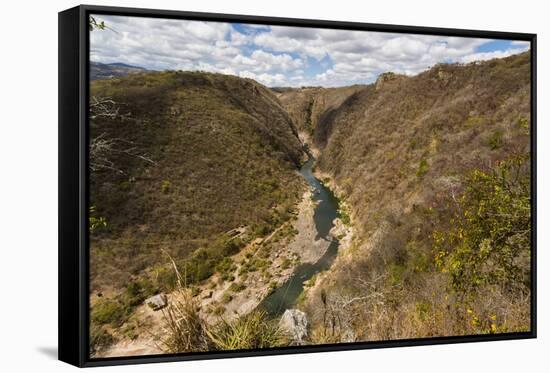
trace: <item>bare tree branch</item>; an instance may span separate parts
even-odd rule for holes
[[[99,135],[91,138],[89,146],[90,170],[96,172],[106,170],[110,170],[120,174],[125,174],[124,170],[114,162],[113,157],[115,154],[128,156],[137,158],[154,165],[157,164],[148,155],[140,152],[137,146],[134,142],[120,138],[109,138],[105,132]],[[121,104],[109,97],[102,97],[92,96],[90,102],[90,120],[93,125],[99,120],[116,120],[123,121],[131,119],[131,113],[121,113]]]

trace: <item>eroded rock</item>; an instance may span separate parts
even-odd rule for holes
[[[308,322],[307,317],[305,313],[297,309],[287,309],[284,313],[279,322],[279,327],[286,332],[287,332],[292,339],[294,345],[300,345],[304,344],[304,340],[307,336],[307,332]]]
[[[158,294],[153,296],[146,299],[146,304],[150,307],[155,311],[159,310],[167,306],[168,302],[167,297],[165,294]]]

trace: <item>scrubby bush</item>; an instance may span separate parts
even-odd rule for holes
[[[207,330],[208,335],[215,349],[224,351],[229,350],[256,349],[288,346],[290,341],[286,334],[279,329],[275,320],[269,320],[264,313],[255,311],[245,316],[242,316],[234,321],[230,322],[223,320],[211,328]]]
[[[351,222],[350,216],[349,215],[344,209],[340,209],[339,212],[339,216],[341,220],[344,225],[349,226]]]
[[[456,207],[450,230],[441,232],[434,232],[435,246],[438,252],[437,261],[440,268],[451,275],[453,289],[463,295],[474,295],[479,287],[485,285],[497,285],[503,287],[503,291],[509,291],[519,287],[525,289],[529,286],[531,217],[530,175],[528,157],[524,156],[517,156],[502,162],[493,170],[487,171],[475,170],[468,177],[465,190]]]
[[[99,324],[110,324],[114,326],[120,326],[124,322],[126,315],[126,310],[124,305],[114,300],[110,300],[106,299],[98,302],[92,307],[91,314],[91,318],[92,322]]]
[[[426,159],[421,159],[419,164],[418,167],[416,174],[417,177],[421,178],[427,173],[428,169],[428,163]]]
[[[232,283],[229,287],[229,291],[236,293],[239,292],[244,291],[242,290],[246,289],[246,285],[245,285],[242,283]]]
[[[283,269],[287,269],[291,266],[292,262],[289,258],[285,257],[281,263],[281,268]]]
[[[105,217],[101,216],[97,216],[96,212],[96,208],[93,204],[89,209],[89,229],[90,233],[94,232],[98,229],[107,227],[107,222]]]
[[[171,185],[170,181],[166,180],[163,180],[161,185],[161,189],[162,193],[167,194],[170,190],[171,189]]]
[[[92,357],[96,356],[109,347],[115,340],[113,336],[102,326],[96,325],[92,325],[90,329],[90,353]]]
[[[222,294],[221,301],[221,302],[225,304],[226,303],[230,303],[233,298],[232,294],[229,293],[229,292],[225,292]]]
[[[159,337],[162,349],[169,353],[191,352],[200,351],[250,349],[277,347],[288,345],[289,340],[286,334],[279,329],[276,320],[271,320],[262,312],[254,311],[249,314],[241,316],[229,321],[221,316],[217,322],[211,323],[204,319],[201,315],[200,303],[191,294],[189,290],[181,286],[180,282],[167,308],[163,310],[164,332]],[[212,314],[220,316],[226,311],[223,305],[216,305],[212,310]],[[224,293],[224,298],[230,299],[230,294]],[[180,274],[175,270],[177,278],[182,279]]]
[[[491,135],[488,141],[488,144],[492,150],[495,150],[499,148],[503,145],[503,132],[500,130],[495,130]]]

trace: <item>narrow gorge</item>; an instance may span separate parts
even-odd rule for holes
[[[528,52],[501,59],[465,64],[439,64],[415,76],[384,73],[372,84],[333,88],[267,88],[254,80],[203,72],[147,72],[91,83],[92,98],[109,98],[119,103],[125,120],[98,117],[91,122],[91,139],[113,138],[114,145],[139,144],[140,154],[122,151],[93,173],[90,212],[98,228],[91,233],[91,295],[92,353],[101,357],[217,349],[215,333],[226,333],[240,323],[257,323],[277,337],[272,346],[333,343],[521,331],[530,326],[529,252],[526,235],[529,168],[530,136],[530,58]],[[478,245],[492,239],[470,212],[505,204],[515,209],[509,226],[520,227],[515,232],[499,232],[510,239],[479,258],[456,243],[459,234]],[[180,346],[171,339],[170,316],[178,307],[194,317],[200,331],[194,345]],[[301,315],[301,325],[283,326],[301,328],[300,337],[280,340],[276,330],[287,309]],[[158,311],[148,305],[148,298],[158,295],[165,297]],[[502,176],[507,173],[517,175],[514,181]]]

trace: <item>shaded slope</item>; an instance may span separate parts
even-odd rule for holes
[[[298,89],[291,88],[279,90],[276,94],[284,108],[289,114],[299,130],[304,134],[310,137],[315,133],[319,133],[319,129],[326,128],[323,124],[330,123],[335,111],[341,106],[343,102],[356,92],[362,89],[364,86],[349,86],[351,87],[328,88],[315,87]]]
[[[162,256],[163,249],[178,260],[186,257],[199,247],[221,246],[223,252],[228,237],[223,233],[246,224],[248,239],[265,234],[285,220],[301,195],[303,184],[295,169],[303,157],[302,146],[296,135],[296,131],[288,116],[268,89],[252,81],[229,76],[203,73],[164,72],[134,75],[119,79],[96,81],[91,85],[91,95],[95,97],[110,97],[120,104],[120,114],[128,114],[126,121],[100,118],[92,122],[91,137],[117,138],[119,145],[136,149],[139,157],[114,152],[112,160],[123,173],[107,170],[91,173],[91,204],[95,206],[94,215],[105,217],[108,225],[93,232],[91,242],[91,272],[93,288],[120,287],[148,273],[158,279],[158,272],[151,271],[156,262],[167,263],[167,258]],[[140,156],[150,159],[153,163],[145,161]],[[207,257],[200,263],[210,263]],[[208,273],[196,273],[200,278]]]

